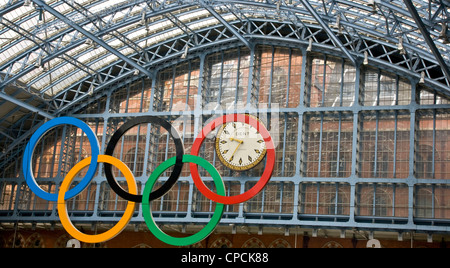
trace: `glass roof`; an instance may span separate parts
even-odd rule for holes
[[[448,29],[450,22],[450,3],[446,0],[412,1],[427,34],[417,26],[417,17],[412,15],[405,4],[407,0],[181,0],[0,0],[0,109],[4,114],[0,119],[0,139],[7,147],[0,158],[24,141],[36,126],[49,118],[70,113],[70,109],[97,92],[97,98],[117,81],[134,80],[153,74],[157,70],[195,59],[206,52],[266,43],[296,47],[307,51],[308,44],[314,44],[314,50],[345,58],[354,65],[369,64],[381,69],[387,68],[394,73],[419,81],[425,80],[425,85],[440,94],[450,96],[450,33]]]
[[[173,38],[189,38],[189,45],[195,46],[190,38],[199,31],[222,24],[205,6],[202,1],[184,0],[175,1],[115,0],[49,0],[44,3],[65,16],[67,20],[60,20],[30,0],[1,0],[0,7],[2,18],[0,26],[0,72],[37,91],[47,98],[54,98],[85,78],[94,75],[103,68],[120,61],[118,57],[70,26],[67,22],[70,21],[82,27],[125,56],[131,58],[151,47]],[[349,1],[343,0],[317,1],[307,0],[333,32],[345,35],[340,40],[354,47],[360,46],[359,42],[378,42],[397,46],[401,37],[405,50],[412,54],[417,54],[430,61],[436,61],[416,24],[402,1],[358,0]],[[304,8],[301,1],[290,0],[260,1],[239,1],[209,1],[210,5],[230,25],[237,21],[262,20],[283,22],[295,27],[300,27],[320,24],[314,16]],[[428,27],[435,44],[447,62],[450,58],[448,40],[441,38],[444,27],[449,21],[449,7],[439,1],[414,1],[417,9]],[[424,64],[410,62],[406,59],[404,64]],[[145,59],[138,64],[145,65]],[[255,34],[263,33],[256,30]]]

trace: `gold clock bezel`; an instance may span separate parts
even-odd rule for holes
[[[257,165],[263,160],[266,155],[267,151],[267,148],[264,148],[263,152],[261,154],[255,161],[248,165],[242,166],[236,166],[229,163],[225,160],[220,152],[219,144],[220,140],[220,137],[223,131],[228,124],[235,123],[233,122],[227,122],[229,123],[222,124],[222,125],[217,133],[216,138],[215,145],[216,153],[218,157],[222,164],[229,168],[233,170],[240,171],[245,171],[251,169]],[[264,124],[256,116],[250,115],[248,115],[258,120],[259,124],[263,124],[264,127]],[[239,122],[241,123],[249,125],[252,127],[254,127],[247,123]]]

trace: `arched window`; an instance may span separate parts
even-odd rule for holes
[[[230,240],[224,237],[222,237],[218,239],[211,244],[210,248],[232,248],[232,244]]]
[[[265,246],[263,242],[259,239],[256,238],[252,238],[248,240],[242,245],[242,248],[265,248]]]

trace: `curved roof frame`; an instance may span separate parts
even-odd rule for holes
[[[289,45],[307,46],[312,39],[314,49],[327,50],[361,65],[366,53],[371,64],[391,69],[418,81],[423,72],[426,83],[444,94],[450,94],[450,81],[442,67],[432,53],[415,21],[402,1],[371,0],[366,1],[330,0],[326,1],[304,0],[273,0],[259,1],[241,0],[211,1],[195,0],[125,0],[109,7],[103,5],[107,0],[52,0],[33,6],[24,7],[26,0],[9,0],[0,10],[0,38],[0,55],[11,52],[6,61],[0,61],[0,93],[5,96],[5,89],[13,85],[32,96],[26,100],[20,100],[11,95],[8,101],[39,114],[26,115],[15,123],[15,129],[21,130],[3,134],[8,140],[17,139],[0,157],[25,140],[28,134],[48,117],[56,116],[73,112],[76,106],[86,99],[121,85],[126,82],[153,75],[160,69],[198,56],[205,50],[218,46],[252,46],[254,40],[273,40]],[[449,2],[444,0],[433,0],[428,2],[414,1],[416,10],[447,65],[450,58],[450,46],[448,45]],[[128,63],[119,57],[114,57],[100,46],[74,28],[73,24],[82,28],[135,63]],[[63,14],[62,20],[47,14],[43,3]],[[142,66],[148,73],[136,72],[136,65]],[[46,23],[32,24],[42,18]],[[32,100],[40,100],[37,108]],[[69,25],[64,19],[73,21]],[[187,57],[181,57],[188,51]]]
[[[379,6],[380,13],[385,16],[377,18],[370,16],[370,7],[355,2],[343,1],[330,1],[326,4],[313,3],[322,21],[322,26],[328,23],[335,26],[339,23],[339,29],[330,29],[335,32],[344,33],[345,47],[353,46],[353,50],[360,54],[367,50],[372,57],[376,57],[371,51],[371,47],[362,48],[365,39],[374,42],[392,42],[392,48],[399,41],[399,37],[406,36],[403,44],[407,54],[412,54],[431,62],[427,64],[416,60],[415,65],[423,65],[423,68],[416,68],[416,72],[426,71],[428,77],[438,81],[443,80],[444,85],[449,85],[448,79],[442,76],[434,77],[427,72],[438,64],[434,58],[430,57],[429,51],[425,49],[425,42],[420,37],[420,32],[412,27],[415,25],[413,19],[404,19],[408,14],[398,6],[382,1],[373,6]],[[241,1],[209,2],[209,4],[217,7],[221,10],[226,9],[219,16],[233,16],[242,21],[251,19],[245,12],[261,12],[269,22],[271,14],[274,21],[277,16],[281,16],[283,23],[291,23],[298,27],[306,26],[303,21],[315,22],[309,13],[298,4],[287,5],[288,2],[268,1],[264,3],[251,1]],[[70,27],[46,40],[45,44],[50,47],[52,43],[57,43],[48,54],[40,59],[40,64],[43,65],[59,57],[63,57],[76,48],[89,41],[87,37],[77,38],[79,34]],[[1,66],[0,69],[7,74],[0,85],[0,87],[13,82],[35,69],[37,64],[31,64],[30,61],[38,62],[35,57],[30,57],[31,53],[43,54],[36,52],[44,48],[38,44],[31,49],[25,51]],[[160,2],[152,1],[151,9],[145,9],[145,20],[160,15],[171,14],[177,10],[195,7],[199,9],[198,2],[194,1]],[[95,26],[100,21],[104,22],[105,17],[114,17],[116,13],[128,8],[133,8],[146,1],[132,1],[103,12],[99,15],[88,16],[80,26],[91,24]],[[142,17],[138,13],[117,23],[107,23],[103,28],[97,27],[96,36],[102,37],[108,33],[120,30],[139,22]],[[29,82],[28,88],[32,88],[34,83],[49,75],[53,70],[45,70]],[[8,71],[20,60],[24,61],[22,70],[12,77]],[[57,20],[53,20],[52,23],[35,28],[34,34],[51,27],[56,27]],[[87,73],[90,71],[85,64],[75,64],[66,59],[65,64],[69,63],[75,65],[77,69]],[[427,23],[433,29],[439,30],[439,16],[434,15],[435,24]],[[161,23],[165,21],[170,21],[174,24],[172,28],[179,27],[167,15],[154,23]],[[67,35],[73,35],[71,42],[63,47],[61,40],[67,39]],[[447,12],[442,3],[435,13]],[[74,16],[79,12],[74,9],[67,14],[67,18]],[[96,49],[95,45],[86,49],[85,53],[89,53]],[[58,1],[54,3],[55,8],[68,1]],[[368,25],[373,27],[362,26],[357,22],[363,20]],[[75,53],[73,57],[80,57],[83,53]],[[141,30],[146,25],[142,25],[135,30]],[[91,70],[95,75],[100,74],[95,70]],[[26,18],[33,17],[33,11]],[[355,51],[355,44],[361,48]],[[228,23],[225,27],[233,29]],[[113,38],[108,42],[113,42],[117,39]],[[436,36],[436,31],[429,32]],[[40,93],[47,93],[47,88]],[[384,12],[385,7],[390,12]],[[136,43],[142,40],[132,40]],[[345,9],[338,5],[345,5]],[[99,2],[93,2],[93,6]],[[126,34],[130,33],[126,28]],[[179,16],[185,14],[180,12]],[[322,9],[324,13],[319,13]],[[24,36],[22,40],[28,38]],[[448,60],[448,55],[444,58]],[[393,20],[394,24],[390,25]],[[384,40],[376,40],[380,38]]]

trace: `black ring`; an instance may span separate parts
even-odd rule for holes
[[[105,154],[111,156],[113,155],[115,147],[125,133],[130,129],[138,125],[147,123],[158,124],[168,131],[173,140],[174,140],[176,152],[176,162],[172,172],[168,179],[161,187],[150,194],[150,201],[156,200],[164,195],[174,186],[181,174],[183,165],[184,145],[176,129],[166,120],[156,116],[140,116],[142,117],[137,117],[127,122],[118,129],[111,138],[111,139],[106,149]],[[105,162],[105,174],[110,187],[122,198],[129,201],[140,203],[142,202],[142,195],[136,195],[128,193],[118,184],[112,172],[112,165]]]

